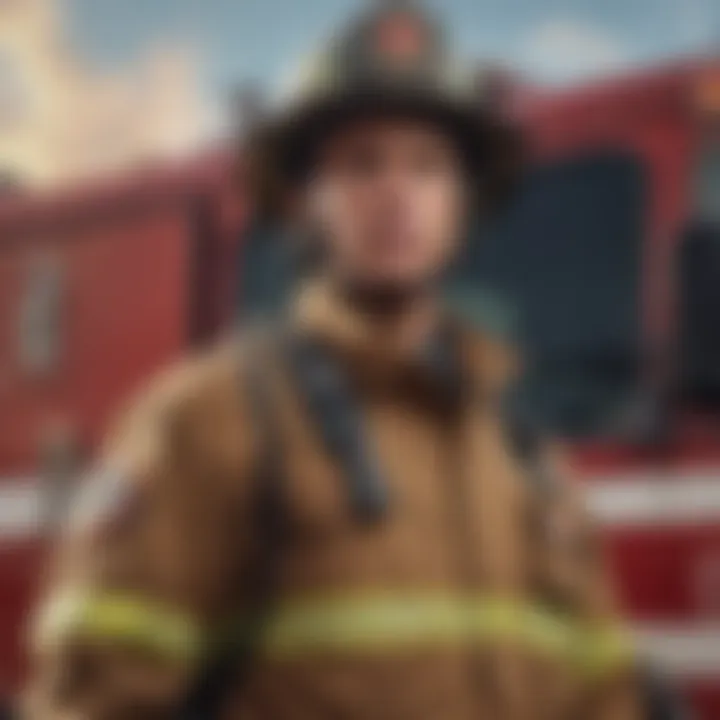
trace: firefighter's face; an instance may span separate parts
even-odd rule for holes
[[[308,184],[307,206],[312,224],[321,231],[330,272],[340,279],[356,283],[401,289],[426,284],[443,270],[454,254],[462,234],[465,217],[466,179],[457,147],[440,129],[422,121],[400,118],[358,121],[330,137],[321,149],[315,173]]]

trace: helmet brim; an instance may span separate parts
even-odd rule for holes
[[[362,119],[396,117],[424,120],[443,130],[457,144],[474,188],[478,209],[486,214],[497,212],[511,195],[521,170],[523,154],[520,134],[516,128],[485,106],[451,97],[438,98],[435,94],[375,88],[340,94],[336,93],[291,107],[273,121],[260,124],[248,133],[243,144],[241,160],[252,202],[260,214],[274,216],[282,215],[289,194],[301,184],[311,170],[321,143],[338,130]]]

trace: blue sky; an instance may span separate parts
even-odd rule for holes
[[[713,46],[720,49],[720,0],[433,0],[427,3],[441,12],[457,39],[459,49],[475,57],[501,61],[544,82],[567,82],[669,57],[701,51]],[[107,67],[125,64],[156,43],[178,43],[191,47],[197,54],[206,91],[217,103],[239,79],[248,78],[272,83],[317,40],[364,3],[360,0],[64,0],[68,6],[70,29],[74,45],[92,62]]]

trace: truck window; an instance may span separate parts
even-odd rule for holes
[[[644,206],[642,165],[630,154],[608,151],[548,164],[530,173],[511,208],[492,231],[475,236],[452,279],[450,290],[463,304],[463,308],[502,332],[513,332],[526,355],[529,369],[515,397],[519,411],[529,416],[530,421],[565,435],[590,436],[607,431],[637,386],[639,330],[639,268]]]

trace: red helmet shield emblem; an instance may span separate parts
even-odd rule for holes
[[[379,23],[376,30],[376,50],[380,56],[394,62],[407,63],[419,58],[424,52],[428,43],[427,28],[415,17],[410,14],[405,13],[390,16]]]

